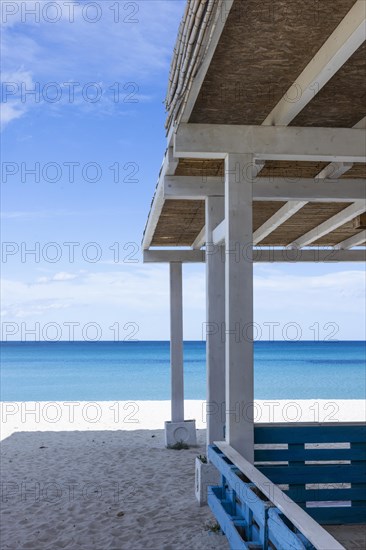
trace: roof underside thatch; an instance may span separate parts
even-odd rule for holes
[[[305,2],[301,0],[234,0],[195,102],[186,123],[261,125],[354,5],[356,0],[341,0]],[[207,0],[199,2],[189,0],[181,26],[172,64],[167,101],[167,128],[180,122],[195,79],[210,46],[215,26],[219,21],[228,0]],[[364,43],[350,57],[328,82],[320,90],[314,89],[314,97],[289,124],[295,126],[341,127],[352,128],[365,117],[366,93],[366,44]],[[191,246],[205,225],[204,200],[167,200],[163,205],[149,246]],[[286,246],[347,207],[350,203],[315,203],[309,202],[262,241],[260,245]],[[327,164],[316,162],[267,161],[258,177],[315,178]],[[179,159],[174,175],[197,176],[222,176],[224,172],[223,160]],[[337,244],[363,230],[356,218],[340,226],[311,244],[325,246]],[[280,202],[255,202],[253,208],[253,231],[255,231],[285,204]],[[366,164],[355,164],[341,176],[340,180],[366,178]]]

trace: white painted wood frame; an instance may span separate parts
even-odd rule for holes
[[[183,361],[183,316],[182,293],[182,263],[173,261],[170,265],[170,333],[171,331],[170,344],[171,374],[171,418],[172,422],[184,422],[184,384]]]
[[[252,190],[254,171],[253,155],[240,155],[228,154],[225,160],[225,308],[226,356],[225,366],[226,378],[226,441],[230,445],[250,462],[254,462],[254,434],[253,411],[254,390],[253,355],[253,283],[252,240]]]
[[[359,233],[339,243],[336,247],[337,248],[346,250],[356,246],[359,246],[366,242],[366,230],[364,230]]]
[[[225,251],[222,246],[216,247],[213,243],[212,233],[213,229],[224,218],[224,199],[217,197],[207,197],[206,202],[206,316],[205,330],[203,336],[206,340],[207,388],[207,402],[206,406],[207,424],[207,445],[212,444],[215,439],[224,439],[225,413],[225,335],[222,330],[225,325]]]
[[[366,258],[366,251],[362,250],[343,250],[339,249],[340,245],[326,249],[320,247],[316,247],[309,249],[303,249],[286,247],[280,248],[268,247],[270,248],[259,247],[253,249],[253,263],[260,263],[317,262],[363,262]],[[148,250],[144,252],[144,263],[165,263],[181,261],[183,263],[205,263],[206,259],[206,255],[204,250],[174,251],[176,250]]]
[[[348,178],[346,182],[340,182],[336,180],[329,180],[309,178],[260,177],[253,180],[253,201],[299,201],[297,200],[316,202],[352,202],[366,198],[366,179],[358,179]],[[178,176],[165,176],[164,181],[164,200],[204,200],[208,197],[213,196],[224,197],[224,178],[216,177],[207,178],[203,181],[202,177]]]
[[[366,162],[366,131],[361,129],[306,127],[258,126],[207,124],[182,124],[177,128],[174,138],[174,157],[183,158],[222,159],[228,154],[253,154],[253,166],[256,159],[265,160],[282,160],[338,162]]]
[[[306,233],[291,244],[300,248],[309,245],[353,219],[366,211],[366,201],[358,201],[336,214],[327,220]]]
[[[143,237],[142,246],[144,250],[149,248],[151,244],[157,224],[165,202],[164,195],[164,176],[174,174],[179,161],[179,159],[174,158],[172,147],[168,147],[166,151],[160,171],[159,177],[152,204],[150,213],[148,218]]]

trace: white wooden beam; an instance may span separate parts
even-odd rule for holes
[[[157,185],[148,218],[143,237],[142,246],[143,249],[147,249],[150,247],[155,231],[164,203],[164,179],[165,175],[174,174],[179,161],[179,159],[174,158],[172,146],[167,148],[160,171]]]
[[[324,169],[317,175],[317,179],[337,179],[339,178],[353,167],[353,163],[337,162],[333,162],[324,167]]]
[[[300,248],[307,246],[351,220],[366,211],[366,201],[358,201],[353,204],[332,217],[305,234],[292,243],[291,244]]]
[[[252,153],[256,159],[273,160],[298,160],[334,162],[366,162],[366,132],[362,129],[302,127],[251,126],[233,125],[197,124],[181,124],[177,129],[174,139],[174,156],[185,158],[225,158],[227,153],[240,154]]]
[[[217,225],[218,226],[214,228],[212,232],[212,240],[214,245],[221,245],[224,243],[226,234],[226,223],[224,219],[222,222]]]
[[[339,181],[327,180],[322,180],[307,178],[299,178],[295,181],[284,178],[255,178],[253,185],[253,200],[258,201],[303,201],[303,206],[307,202],[352,202],[366,198],[366,179],[348,179]],[[295,203],[291,206],[295,207]]]
[[[206,233],[206,229],[204,226],[200,233],[197,237],[192,245],[192,249],[201,248],[205,243]],[[265,164],[265,161],[258,160],[257,162],[256,160],[254,165],[253,172],[253,177],[258,175],[260,171],[261,171]],[[224,180],[222,183],[222,190],[221,194],[223,198],[225,194],[224,185]],[[221,196],[218,193],[217,196]]]
[[[358,122],[354,127],[356,129],[366,129],[366,116]],[[366,2],[365,4],[365,11],[366,9]]]
[[[176,176],[166,176],[164,179],[164,195],[165,199],[184,200],[203,200],[208,196],[223,196],[224,192],[224,179],[219,177],[204,177]]]
[[[353,167],[353,163],[339,162],[333,162],[326,166],[316,177],[318,179],[326,178],[331,179],[336,179],[341,177],[345,173]],[[363,118],[352,128],[357,129],[366,129],[366,117]]]
[[[343,175],[353,167],[353,163],[339,162],[334,162],[327,165],[317,176],[317,178],[332,178],[336,179],[341,177]],[[339,248],[349,248],[356,245],[353,244],[354,240],[353,238],[345,240],[343,243],[340,243]],[[366,129],[366,116],[353,127],[356,129]],[[366,13],[365,8],[366,4],[364,4],[364,9]]]
[[[204,244],[205,244],[206,240],[206,227],[204,226],[201,230],[200,232],[193,243],[192,244],[192,249],[195,250],[201,249]]]
[[[228,154],[225,160],[225,320],[226,341],[225,348],[226,396],[226,416],[225,435],[226,441],[250,462],[254,462],[254,426],[253,415],[254,393],[253,352],[253,272],[252,249],[246,245],[252,242],[252,183],[254,178],[253,159],[252,155],[234,155]]]
[[[182,263],[175,262],[170,264],[170,334],[171,332],[170,343],[171,373],[171,418],[172,422],[184,422],[184,386],[183,363],[183,316],[182,293]]]
[[[336,247],[336,248],[343,249],[349,249],[356,246],[359,246],[366,242],[366,230],[364,230],[359,233],[339,243]]]
[[[341,250],[336,248],[338,247],[328,248],[315,247],[311,249],[285,248],[255,248],[253,251],[253,263],[285,263],[308,262],[364,262],[366,259],[366,251],[362,249],[354,250]],[[143,255],[145,263],[167,263],[179,261],[183,263],[205,263],[207,253],[203,250],[173,251],[175,250],[146,250]]]
[[[291,183],[281,178],[274,178],[274,180],[269,178],[259,178],[254,181],[253,188],[253,200],[271,200],[288,201],[263,224],[253,233],[253,245],[258,244],[303,207],[308,201],[315,202],[351,202],[364,199],[366,191],[365,180],[348,180],[344,183],[334,182],[318,182],[315,180],[306,179]],[[216,245],[222,244],[225,237],[225,226],[223,222],[213,231],[213,240]],[[297,200],[290,200],[291,198],[306,199],[301,201]]]
[[[167,263],[171,262],[194,263],[201,263],[205,262],[205,251],[201,250],[161,250],[152,249],[148,250],[143,250],[143,263]]]
[[[302,110],[347,61],[365,40],[365,26],[366,16],[364,0],[358,0],[323,45],[276,106],[267,117],[263,123],[265,125],[288,125]]]
[[[207,197],[206,202],[206,309],[206,330],[202,337],[206,339],[207,387],[207,403],[206,407],[207,417],[207,445],[212,444],[214,440],[225,438],[224,430],[225,420],[222,415],[225,408],[225,340],[222,331],[225,324],[225,254],[221,247],[216,247],[213,243],[212,234],[215,227],[224,218],[224,199],[216,197]]]
[[[302,249],[292,248],[275,249],[271,248],[267,249],[263,248],[258,248],[253,251],[253,259],[254,263],[322,263],[347,262],[365,262],[366,258],[366,251],[361,249],[359,250],[340,250],[335,247],[333,247],[326,249],[317,247],[312,249]]]
[[[165,157],[163,165],[161,171],[161,175],[167,176],[172,175],[174,174],[177,168],[179,163],[179,159],[174,156],[174,150],[172,145],[167,148]]]
[[[299,200],[317,202],[352,202],[366,197],[366,179],[348,179],[342,182],[305,178],[299,178],[295,181],[282,177],[258,177],[253,182],[253,201],[284,201]],[[224,197],[224,183],[222,178],[211,177],[205,181],[200,177],[178,176],[165,176],[164,181],[164,200],[171,200],[203,200],[209,196]]]
[[[303,200],[298,196],[294,202],[295,196],[290,199],[285,199],[291,201],[285,205],[260,227],[254,234],[254,244],[260,243],[263,239],[274,231],[278,227],[291,217],[310,201],[315,202],[319,196],[317,192],[328,189],[329,182],[318,181],[327,178],[338,179],[352,167],[354,163],[341,162],[335,162],[328,164],[315,178],[316,186],[314,190],[306,197],[304,195]],[[348,179],[347,184],[344,182],[337,182],[330,195],[333,195],[332,202],[338,201],[343,202],[340,196],[343,190],[348,192]],[[365,193],[364,180],[360,180],[359,187],[360,195],[351,200],[357,200],[365,197]],[[354,127],[360,129],[364,129],[366,117]],[[305,183],[301,180],[301,186]],[[344,202],[348,202],[344,196]],[[353,197],[351,193],[349,198]]]
[[[364,179],[356,180],[347,180],[343,182],[324,181],[314,180],[303,180],[301,179],[297,182],[291,183],[287,183],[289,190],[287,198],[283,192],[286,188],[286,183],[283,185],[274,183],[273,192],[277,193],[278,200],[289,200],[287,202],[254,232],[253,237],[253,244],[255,245],[259,243],[302,208],[309,202],[351,202],[365,199],[366,195],[366,183]],[[256,181],[253,186],[253,191],[254,197],[259,196]],[[266,200],[275,200],[273,197]],[[298,200],[290,200],[290,198],[295,198]]]
[[[289,201],[284,205],[253,233],[253,245],[257,245],[277,228],[290,218],[306,204],[306,201]]]
[[[327,165],[314,179],[315,187],[309,192],[308,196],[304,195],[302,201],[300,196],[296,197],[292,196],[292,200],[288,198],[289,202],[285,205],[260,227],[254,234],[254,244],[258,244],[267,236],[291,217],[310,201],[315,202],[321,199],[319,194],[328,189],[331,202],[346,202],[365,198],[365,180],[356,180],[356,186],[358,186],[358,192],[355,196],[351,192],[347,200],[345,196],[348,192],[348,182],[353,181],[348,179],[347,183],[343,182],[337,182],[335,186],[333,183],[322,181],[327,178],[338,179],[352,167],[354,163],[338,162],[334,162]],[[366,119],[362,119],[354,128],[365,128],[364,122]],[[308,184],[301,178],[299,181],[301,186]],[[295,186],[291,183],[291,187],[294,191]],[[300,187],[297,184],[296,191]]]

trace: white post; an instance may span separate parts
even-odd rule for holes
[[[253,361],[253,308],[252,215],[252,190],[255,165],[252,155],[242,155],[228,154],[225,160],[225,205],[226,241],[225,284],[226,376],[226,441],[245,458],[253,464],[254,458],[254,434],[253,411],[254,390]]]
[[[180,422],[184,421],[184,396],[183,351],[183,317],[182,294],[182,263],[173,261],[170,265],[170,320],[171,340],[170,347],[171,369],[171,418],[172,422]]]
[[[207,417],[207,444],[211,445],[215,441],[224,439],[225,409],[225,334],[224,330],[225,322],[225,265],[224,246],[214,246],[212,233],[215,228],[224,218],[224,197],[207,197],[206,204],[206,332],[207,395],[207,403],[206,407]]]
[[[170,348],[171,370],[171,421],[165,421],[165,442],[167,447],[184,443],[190,445],[196,445],[196,433],[195,420],[184,420],[184,383],[183,360],[183,329],[182,262],[175,261],[170,263],[170,319],[171,337]]]

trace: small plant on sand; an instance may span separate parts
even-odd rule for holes
[[[184,450],[189,449],[189,445],[184,442],[182,441],[184,440],[179,440],[179,441],[172,445],[169,445],[168,447],[169,449],[178,450]]]
[[[219,533],[221,532],[221,528],[218,522],[212,521],[210,521],[206,523],[206,527],[207,531],[214,533]]]
[[[207,458],[207,456],[205,455],[198,455],[198,459],[203,463],[206,464],[208,463]]]

